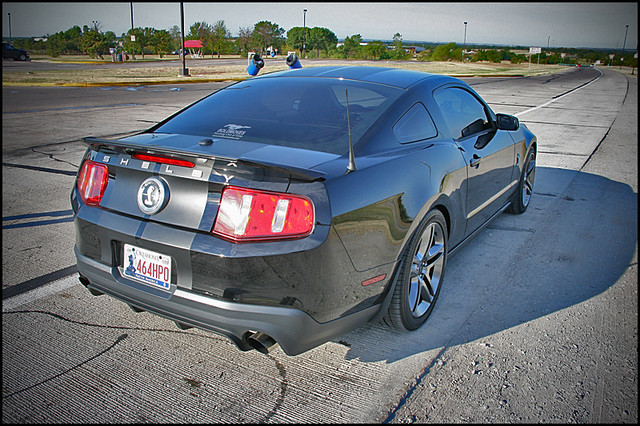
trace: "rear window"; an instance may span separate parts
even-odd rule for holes
[[[313,150],[342,155],[348,151],[347,93],[352,138],[354,145],[388,107],[404,92],[400,89],[382,85],[334,79],[294,77],[281,77],[250,80],[230,86],[207,97],[152,129],[156,133],[175,133],[246,141]]]

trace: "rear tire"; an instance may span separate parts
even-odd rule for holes
[[[416,231],[402,255],[396,284],[388,312],[384,319],[387,324],[393,327],[410,331],[421,327],[432,312],[438,297],[444,277],[447,257],[447,227],[445,218],[439,210],[431,210]]]
[[[535,179],[536,157],[535,147],[532,147],[526,158],[523,169],[516,191],[513,195],[508,211],[509,213],[518,214],[524,213],[527,209],[533,194],[533,187]]]

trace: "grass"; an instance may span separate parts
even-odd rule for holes
[[[134,61],[112,63],[109,56],[105,56],[105,60],[95,60],[85,56],[67,56],[56,58],[34,55],[31,61],[77,64],[97,64],[96,68],[76,69],[46,70],[18,71],[3,69],[2,82],[4,86],[31,85],[59,85],[80,86],[103,85],[127,85],[241,80],[249,77],[246,71],[246,63],[231,65],[222,62],[218,65],[209,57],[201,59],[187,58],[186,63],[190,76],[180,76],[181,63],[179,61],[164,65],[158,65],[158,61],[177,60],[175,55],[162,58],[152,55],[146,55],[144,60],[138,55]],[[498,63],[423,62],[415,61],[381,61],[309,59],[302,59],[303,68],[324,65],[343,65],[348,64],[370,66],[378,66],[407,69],[459,77],[482,76],[529,76],[554,73],[568,68],[566,66],[550,65]],[[279,58],[265,58],[265,66],[259,74],[264,74],[288,69],[283,56]],[[154,66],[139,66],[150,61],[155,62]],[[238,56],[226,56],[221,59],[238,59]],[[127,66],[135,61],[136,66]]]

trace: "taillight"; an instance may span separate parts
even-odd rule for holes
[[[277,239],[300,238],[308,235],[313,231],[314,221],[314,210],[313,203],[307,198],[302,196],[283,193],[276,193],[229,186],[223,191],[218,212],[212,232],[217,235],[235,242],[256,241],[267,241]]]
[[[108,181],[108,170],[106,166],[102,164],[87,160],[82,166],[77,181],[77,189],[82,200],[86,205],[95,206],[99,205],[107,185]]]
[[[144,161],[154,162],[164,164],[193,168],[195,164],[189,161],[177,159],[176,158],[166,157],[148,154],[134,153],[131,158],[138,159]]]

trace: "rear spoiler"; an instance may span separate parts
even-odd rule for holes
[[[267,168],[283,174],[289,174],[293,178],[309,181],[325,180],[326,173],[316,170],[291,166],[285,166],[264,161],[247,160],[242,158],[232,158],[217,156],[195,151],[191,151],[179,150],[164,146],[143,145],[130,143],[119,140],[111,140],[94,137],[85,137],[81,141],[91,149],[96,149],[103,146],[115,151],[126,151],[130,150],[177,155],[183,157],[217,159],[232,162],[237,162],[249,166]]]

